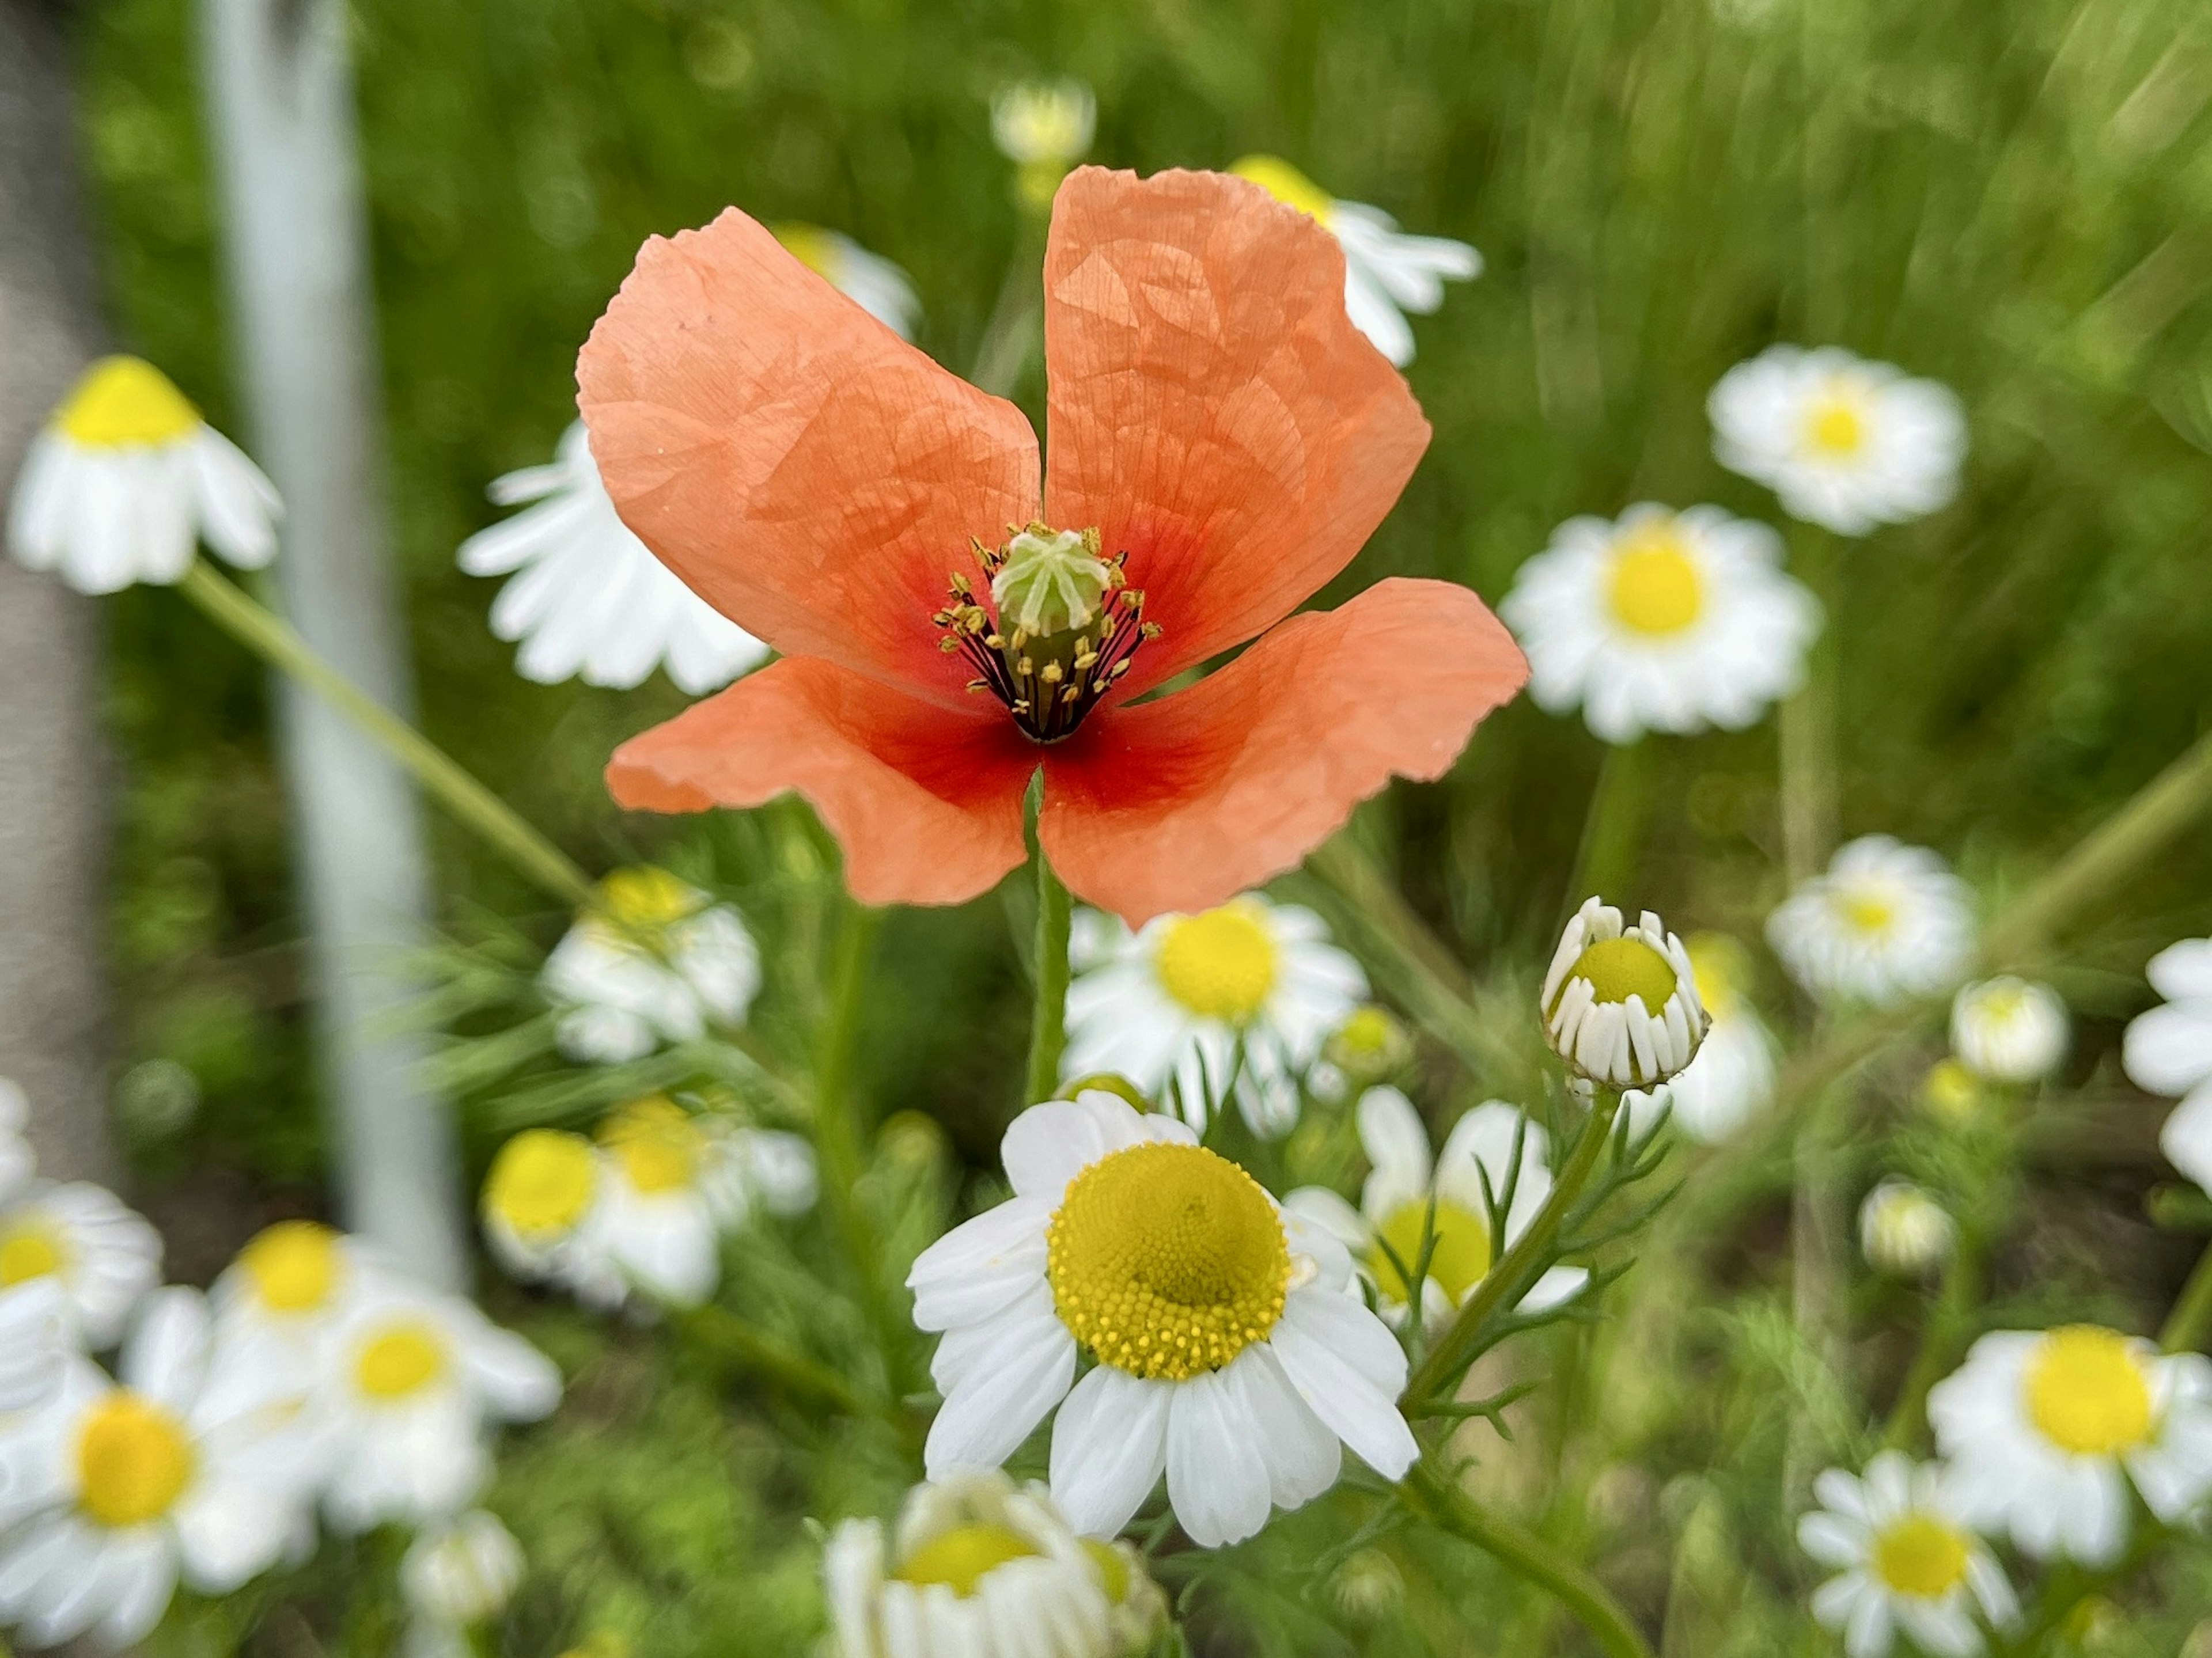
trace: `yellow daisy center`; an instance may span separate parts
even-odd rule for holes
[[[1231,173],[1259,185],[1279,201],[1328,226],[1332,216],[1335,198],[1286,161],[1273,155],[1257,154],[1246,156],[1231,165]]]
[[[1127,1558],[1113,1545],[1085,1537],[1079,1540],[1097,1570],[1109,1604],[1118,1606],[1127,1597],[1131,1583],[1131,1569]]]
[[[515,1135],[501,1146],[487,1175],[483,1197],[484,1211],[523,1236],[551,1236],[572,1231],[589,1208],[596,1181],[596,1166],[590,1143],[579,1134],[549,1129],[532,1129]]]
[[[195,1467],[195,1451],[181,1421],[167,1408],[128,1390],[116,1389],[90,1408],[79,1430],[76,1449],[80,1506],[95,1522],[114,1529],[140,1525],[166,1515],[188,1485]]]
[[[707,1150],[707,1139],[690,1116],[662,1095],[635,1100],[623,1107],[601,1127],[600,1138],[635,1189],[643,1193],[659,1193],[692,1187]]]
[[[981,1579],[998,1568],[1017,1559],[1038,1557],[1040,1551],[1027,1539],[1008,1527],[989,1523],[972,1523],[945,1531],[921,1546],[892,1574],[895,1578],[915,1585],[943,1584],[963,1599],[974,1595]]]
[[[75,443],[89,447],[144,446],[172,443],[194,434],[203,422],[198,410],[159,370],[139,358],[118,355],[100,360],[84,374],[56,418],[60,430]]]
[[[840,246],[831,233],[814,225],[789,221],[771,227],[771,234],[782,246],[808,269],[835,286],[841,265]]]
[[[1859,453],[1867,438],[1867,420],[1856,401],[1839,392],[1832,392],[1813,404],[1806,417],[1805,437],[1808,447],[1817,454],[1832,459],[1847,459]]]
[[[604,913],[618,923],[632,929],[650,930],[669,926],[693,914],[702,904],[699,892],[665,871],[647,865],[616,871],[602,879],[597,891],[597,902]]]
[[[1889,1589],[1901,1594],[1931,1600],[1946,1594],[1965,1579],[1969,1557],[1969,1541],[1962,1532],[1936,1516],[1917,1512],[1907,1515],[1879,1532],[1874,1540],[1871,1561],[1875,1573]]]
[[[1705,583],[1698,568],[1673,528],[1646,528],[1625,539],[1613,561],[1608,580],[1608,600],[1617,622],[1632,632],[1656,639],[1680,633],[1697,622],[1705,610]]]
[[[389,1323],[358,1348],[355,1359],[355,1379],[362,1393],[373,1399],[388,1402],[407,1398],[434,1384],[447,1372],[450,1362],[445,1339],[440,1331],[422,1320],[406,1319]]]
[[[1626,1003],[1631,996],[1639,996],[1647,1012],[1656,1014],[1674,993],[1678,984],[1676,972],[1660,952],[1639,937],[1626,935],[1591,944],[1580,954],[1570,971],[1566,982],[1579,978],[1589,981],[1598,1002]]]
[[[337,1233],[327,1226],[304,1220],[278,1222],[263,1230],[240,1250],[238,1260],[258,1299],[270,1310],[289,1313],[313,1311],[326,1303],[338,1271]]]
[[[1717,1018],[1732,1011],[1741,1000],[1742,988],[1748,974],[1742,946],[1735,940],[1724,935],[1707,933],[1691,936],[1685,946],[1692,967],[1693,981],[1702,1004]]]
[[[1271,932],[1255,906],[1241,902],[1172,921],[1163,934],[1154,967],[1158,981],[1170,996],[1191,1013],[1241,1027],[1257,1017],[1275,987],[1279,972],[1279,953]]]
[[[2112,1456],[2145,1442],[2152,1435],[2153,1414],[2151,1394],[2143,1366],[2121,1334],[2096,1327],[2072,1326],[2048,1332],[2029,1363],[2025,1380],[2026,1405],[2032,1423],[2050,1442],[2076,1455]]]
[[[1486,1275],[1492,1266],[1492,1244],[1487,1223],[1482,1216],[1459,1205],[1439,1199],[1435,1207],[1433,1227],[1434,1245],[1427,1278],[1439,1286],[1455,1307]],[[1376,1230],[1377,1243],[1369,1253],[1370,1266],[1384,1297],[1401,1303],[1410,1302],[1410,1285],[1391,1259],[1392,1252],[1409,1272],[1419,1263],[1429,1206],[1425,1199],[1401,1205]]]
[[[60,1274],[70,1259],[70,1249],[62,1230],[44,1215],[33,1212],[18,1218],[0,1227],[0,1287],[11,1287],[33,1279]]]
[[[1181,1380],[1225,1365],[1249,1344],[1266,1339],[1282,1313],[1291,1260],[1283,1227],[1266,1193],[1243,1169],[1205,1148],[1151,1142],[1109,1154],[1076,1175],[1047,1228],[1048,1274],[1061,1321],[1103,1363],[1139,1376]]]
[[[1925,1102],[1941,1115],[1955,1120],[1963,1119],[1972,1113],[1980,1096],[1980,1084],[1970,1069],[1955,1058],[1946,1058],[1932,1066],[1923,1078],[1921,1093]]]
[[[1898,914],[1896,904],[1885,894],[1864,889],[1840,892],[1834,900],[1835,910],[1848,929],[1867,935],[1878,936],[1887,933],[1896,923]]]

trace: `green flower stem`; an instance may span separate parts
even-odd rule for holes
[[[911,1437],[918,1427],[911,1417],[888,1400],[866,1398],[842,1376],[781,1340],[716,1305],[708,1304],[678,1315],[680,1327],[698,1346],[768,1379],[794,1401],[820,1405],[840,1414],[885,1420]]]
[[[1011,398],[1018,389],[1032,355],[1042,343],[1042,298],[1041,276],[1049,209],[1042,213],[1024,210],[1018,240],[1004,276],[969,377],[972,384],[995,396]]]
[[[1627,743],[1608,744],[1593,791],[1560,917],[1562,926],[1588,896],[1599,894],[1615,902],[1634,878],[1649,798],[1648,780],[1652,767],[1651,751],[1658,738],[1648,736]]]
[[[282,671],[308,686],[375,742],[459,820],[508,859],[520,872],[572,908],[580,908],[592,897],[592,882],[575,863],[419,732],[362,691],[312,648],[290,624],[198,559],[178,584],[179,592],[232,635]]]
[[[1408,1474],[1401,1490],[1407,1506],[1438,1527],[1488,1552],[1518,1576],[1556,1597],[1577,1618],[1609,1658],[1653,1658],[1653,1649],[1623,1607],[1590,1574],[1538,1535],[1477,1503],[1446,1474],[1425,1460]]]
[[[2212,1333],[2212,1245],[2209,1245],[2197,1263],[2160,1333],[2160,1346],[2168,1353],[2199,1351],[2203,1348],[2208,1333]]]
[[[1024,1106],[1054,1097],[1058,1084],[1060,1066],[1065,1046],[1065,1009],[1070,977],[1069,956],[1073,906],[1070,892],[1052,871],[1041,845],[1033,853],[1037,902],[1035,962],[1036,988]]]
[[[1782,704],[1778,714],[1779,786],[1786,876],[1792,888],[1818,872],[1833,849],[1838,822],[1837,667],[1833,623],[1833,538],[1812,526],[1799,525],[1794,537],[1797,573],[1820,600],[1830,621],[1807,653],[1805,683]]]
[[[1474,1355],[1483,1328],[1507,1297],[1525,1292],[1524,1278],[1534,1281],[1534,1269],[1547,1262],[1566,1217],[1579,1200],[1608,1144],[1620,1101],[1619,1091],[1601,1088],[1568,1160],[1542,1207],[1517,1240],[1492,1266],[1431,1346],[1409,1379],[1403,1397],[1406,1414],[1417,1418],[1434,1406],[1451,1403],[1444,1395]]]
[[[1926,1401],[1934,1386],[1955,1364],[1960,1337],[1983,1291],[1978,1248],[1971,1237],[1961,1236],[1953,1260],[1946,1266],[1939,1292],[1928,1311],[1915,1360],[1885,1425],[1881,1442],[1886,1448],[1906,1450],[1917,1441],[1924,1423]]]

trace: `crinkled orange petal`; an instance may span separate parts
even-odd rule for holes
[[[580,400],[595,459],[623,518],[669,567],[723,614],[787,654],[823,657],[951,708],[965,703],[961,660],[939,653],[930,614],[942,606],[951,572],[975,573],[969,537],[994,544],[1037,513],[1038,460],[1035,436],[1021,412],[947,373],[801,264],[757,222],[732,208],[704,229],[649,240],[579,358]]]
[[[1505,629],[1470,590],[1438,580],[1385,580],[1333,612],[1302,614],[1275,629],[1236,660],[1190,688],[1148,703],[1101,710],[1066,743],[1046,750],[1046,791],[1039,835],[1056,872],[1075,893],[1136,926],[1160,913],[1201,911],[1295,865],[1394,774],[1429,780],[1448,770],[1482,717],[1513,696],[1528,677],[1525,659]]]
[[[817,659],[792,657],[775,663],[618,748],[605,771],[611,793],[626,808],[665,812],[754,806],[793,791],[811,804],[844,848],[848,889],[864,904],[960,902],[984,892],[1024,859],[1024,797],[1038,755],[997,707],[957,715],[890,691],[869,679]]]
[[[1124,695],[1133,695],[1258,634],[1281,619],[1349,562],[1395,501],[1429,440],[1430,429],[1404,380],[1346,315],[1344,256],[1328,231],[1250,183],[1228,175],[1174,171],[1147,178],[1092,167],[1070,173],[1055,200],[1045,267],[1048,422],[1046,518],[1062,528],[1100,527],[1109,551],[1127,550],[1130,584],[1146,592],[1146,616],[1165,630],[1139,654]]]

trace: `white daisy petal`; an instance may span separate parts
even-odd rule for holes
[[[1167,1442],[1167,1479],[1170,1503],[1184,1531],[1201,1546],[1214,1547],[1240,1541],[1259,1531],[1271,1510],[1271,1484],[1267,1460],[1259,1438],[1260,1424],[1252,1419],[1238,1391],[1229,1386],[1225,1372],[1202,1372],[1176,1387],[1170,1403]]]
[[[1404,1353],[1385,1327],[1352,1297],[1324,1292],[1292,1292],[1270,1344],[1285,1374],[1305,1406],[1376,1471],[1395,1480],[1419,1457],[1419,1448],[1395,1403],[1407,1375]]]
[[[1068,1394],[1055,1420],[1051,1447],[1051,1485],[1054,1499],[1078,1532],[1094,1537],[1111,1537],[1125,1526],[1159,1481],[1166,1467],[1169,1418],[1175,1383],[1141,1378],[1103,1364],[1086,1374]]]

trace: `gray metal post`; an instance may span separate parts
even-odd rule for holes
[[[312,645],[368,693],[402,714],[410,713],[408,661],[383,513],[380,394],[344,0],[200,0],[205,76],[220,180],[234,320],[256,451],[288,505],[277,580],[289,616]],[[392,1014],[408,994],[397,957],[420,937],[429,892],[419,800],[400,769],[310,693],[288,682],[280,689],[280,718],[312,943],[320,1056],[347,1221],[429,1280],[453,1286],[465,1277],[451,1120],[415,1080],[422,1044],[394,1030]]]

